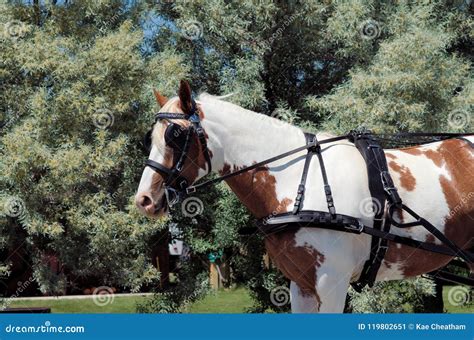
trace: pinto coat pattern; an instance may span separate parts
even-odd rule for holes
[[[454,139],[406,149],[386,150],[389,169],[404,203],[425,218],[464,250],[473,247],[474,229],[474,182],[471,176],[474,172],[473,151],[466,141]],[[323,229],[301,228],[297,231],[288,231],[266,237],[265,244],[271,259],[291,282],[292,312],[342,312],[349,284],[357,279],[369,254],[370,236],[349,234]],[[203,93],[197,101],[203,126],[207,134],[207,143],[212,156],[212,169],[221,174],[227,173],[306,144],[303,130],[272,118],[248,110]],[[302,152],[230,179],[226,182],[256,218],[263,218],[292,210],[306,152]],[[370,195],[365,162],[353,144],[346,140],[325,145],[322,151],[337,210],[341,213],[359,218],[364,224],[371,226],[373,213],[365,207]],[[399,244],[389,243],[389,248],[376,280],[394,280],[418,275],[440,268],[450,261],[451,257],[431,253]],[[160,175],[146,167],[142,176],[136,198],[137,207],[151,218],[166,214],[163,181]],[[315,160],[310,166],[302,210],[327,210],[319,164]],[[165,144],[163,135],[167,122],[155,124],[150,159],[168,166],[172,163],[172,150]],[[183,173],[191,184],[208,173],[197,140],[194,145],[195,152],[191,153],[185,163]],[[439,242],[421,227],[401,229],[392,227],[392,233],[424,241]],[[163,106],[162,111],[179,112],[189,104],[176,97],[166,101],[155,93]],[[396,217],[406,223],[410,218],[401,213]],[[319,134],[317,138],[324,139],[330,135]],[[187,124],[177,119],[176,123]]]

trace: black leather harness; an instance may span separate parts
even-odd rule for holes
[[[145,165],[162,174],[165,179],[165,192],[170,206],[179,202],[183,197],[204,187],[211,185],[305,150],[307,153],[300,182],[292,211],[261,219],[257,222],[258,230],[265,235],[303,228],[321,228],[357,234],[365,233],[372,236],[370,254],[363,267],[360,277],[352,285],[358,292],[367,285],[371,287],[375,281],[379,269],[388,248],[388,241],[402,244],[432,252],[452,256],[457,256],[469,263],[474,263],[474,254],[461,249],[442,234],[436,227],[403,204],[388,170],[384,151],[373,134],[366,132],[352,132],[346,135],[329,138],[318,141],[315,135],[306,133],[306,145],[294,149],[225,175],[190,186],[187,180],[180,175],[188,153],[192,134],[196,132],[210,173],[211,163],[204,131],[200,123],[194,100],[191,114],[157,113],[155,122],[161,119],[186,119],[192,123],[185,135],[185,139],[181,149],[175,151],[174,166],[170,169],[150,159],[146,161]],[[360,152],[367,166],[368,184],[371,195],[374,214],[372,227],[365,226],[358,218],[337,213],[323,160],[321,145],[342,140],[350,140]],[[315,154],[318,159],[323,182],[328,211],[315,211],[301,210],[306,190],[306,183],[311,161]],[[391,225],[400,228],[422,226],[445,245],[441,245],[415,240],[390,233]],[[429,134],[415,133],[410,136],[436,137],[440,140],[455,138],[464,139],[472,148],[472,143],[464,138],[465,134]],[[392,216],[403,211],[414,218],[413,222],[403,223],[397,222]]]
[[[336,213],[331,190],[327,177],[320,146],[321,142],[317,142],[315,135],[305,134],[307,142],[309,146],[294,207],[292,212],[275,215],[258,221],[259,228],[265,235],[300,228],[320,228],[358,234],[364,233],[372,236],[369,258],[364,264],[363,268],[358,280],[352,283],[353,288],[360,292],[366,285],[372,287],[376,279],[377,274],[388,248],[388,241],[399,243],[437,253],[452,256],[459,256],[468,263],[473,263],[474,255],[461,249],[447,238],[435,227],[429,222],[418,215],[412,210],[403,204],[397,190],[389,173],[384,151],[376,139],[372,134],[352,132],[345,137],[355,145],[364,159],[367,166],[369,188],[371,195],[374,214],[372,227],[365,226],[360,220],[354,217]],[[300,211],[301,203],[304,197],[306,179],[309,169],[309,164],[314,154],[318,156],[323,181],[325,194],[328,208],[328,212],[318,211]],[[422,226],[426,229],[444,244],[443,246],[416,240],[390,233],[391,225],[401,228]],[[416,220],[408,223],[400,223],[393,219],[394,214],[403,210]]]

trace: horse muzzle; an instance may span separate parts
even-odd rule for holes
[[[135,199],[135,203],[137,207],[142,214],[147,216],[151,218],[157,218],[165,216],[168,212],[168,201],[166,195],[162,195],[162,197],[158,200],[154,200],[151,194],[147,193],[138,193]]]

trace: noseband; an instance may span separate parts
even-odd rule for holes
[[[155,117],[155,123],[160,120],[165,120],[180,119],[189,121],[191,123],[190,127],[185,128],[175,123],[170,122],[165,132],[165,144],[173,149],[173,164],[172,168],[168,168],[150,159],[145,162],[145,166],[149,167],[160,174],[164,178],[165,186],[165,194],[169,206],[179,203],[187,192],[189,185],[188,181],[182,174],[183,168],[191,145],[193,133],[197,135],[205,159],[208,167],[209,174],[212,170],[210,154],[208,149],[204,130],[202,127],[196,104],[192,99],[192,107],[188,114],[164,112],[157,113]],[[151,129],[145,137],[148,141],[145,143],[151,144]]]

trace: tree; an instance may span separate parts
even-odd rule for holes
[[[34,5],[22,4],[2,5],[1,21],[4,28],[0,53],[2,94],[1,100],[0,187],[2,195],[0,205],[3,209],[0,221],[3,247],[18,243],[31,260],[32,272],[41,292],[48,294],[64,292],[65,286],[74,291],[77,283],[87,279],[88,284],[113,286],[136,290],[157,280],[158,274],[147,256],[152,246],[147,241],[163,228],[165,224],[144,219],[132,208],[131,199],[138,179],[142,156],[139,146],[142,131],[152,119],[153,102],[148,94],[158,75],[156,65],[178,63],[161,54],[145,60],[140,50],[144,32],[138,26],[142,4],[127,5],[112,1],[86,1],[67,4]],[[53,272],[49,260],[51,256],[58,257],[61,269]],[[2,271],[9,272],[10,259],[8,254]]]
[[[472,130],[473,80],[472,74],[473,2],[441,0],[429,3],[360,1],[202,1],[87,1],[12,3],[1,7],[0,18],[5,29],[2,39],[0,76],[2,80],[0,154],[0,187],[4,211],[0,221],[1,248],[8,249],[19,243],[31,257],[34,275],[43,292],[54,292],[67,281],[69,285],[78,277],[95,276],[100,283],[137,289],[156,280],[157,275],[147,259],[155,238],[172,223],[178,224],[191,248],[191,259],[183,264],[178,275],[179,285],[144,307],[143,311],[176,311],[203,294],[209,254],[222,251],[227,261],[234,269],[234,281],[246,284],[255,298],[254,311],[282,310],[270,302],[269,291],[286,281],[277,271],[265,267],[262,258],[264,251],[259,235],[244,239],[237,230],[252,223],[250,216],[225,186],[219,186],[202,196],[203,213],[192,217],[175,215],[171,221],[150,221],[138,216],[131,203],[139,178],[144,156],[139,146],[141,138],[153,120],[154,103],[151,88],[156,87],[166,95],[173,96],[180,78],[189,78],[196,93],[205,91],[218,95],[236,93],[228,99],[250,109],[280,118],[314,131],[324,129],[337,133],[361,127],[387,132],[415,130],[460,131]],[[398,306],[416,303],[413,296],[432,292],[427,284],[403,283],[402,292],[394,297]],[[401,285],[392,283],[378,286],[356,301],[379,301],[378,310],[393,311],[393,300],[386,306],[377,296]],[[56,254],[65,268],[60,274],[51,273],[45,264],[45,256]],[[11,268],[5,260],[0,270],[6,274]]]

